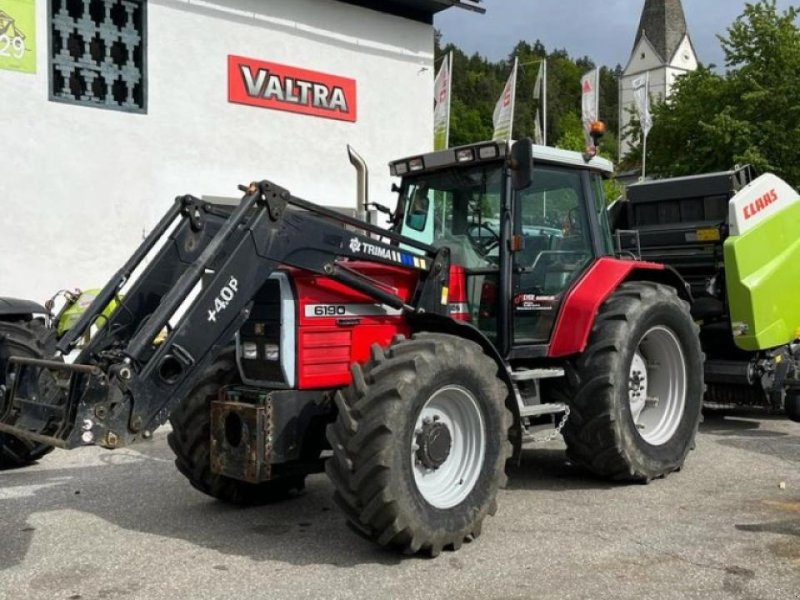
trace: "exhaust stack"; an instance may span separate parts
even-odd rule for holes
[[[357,174],[357,197],[356,216],[361,220],[371,224],[372,223],[371,212],[367,209],[369,191],[368,190],[368,168],[364,159],[357,153],[353,147],[348,144],[347,148],[349,160],[356,170]]]

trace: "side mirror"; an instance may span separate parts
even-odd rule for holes
[[[533,176],[533,141],[529,138],[525,138],[516,142],[513,147],[511,153],[510,165],[513,188],[518,191],[525,189],[531,184]]]

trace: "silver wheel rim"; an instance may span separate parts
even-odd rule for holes
[[[658,326],[650,329],[640,340],[630,365],[628,394],[632,418],[638,432],[644,441],[654,446],[660,446],[669,442],[677,431],[685,411],[687,390],[687,379],[685,358],[681,344],[673,331],[665,326]]]
[[[440,389],[430,397],[421,410],[416,420],[414,436],[411,443],[411,458],[414,478],[418,491],[427,503],[439,509],[449,509],[461,503],[475,487],[481,472],[485,455],[485,430],[484,419],[477,401],[472,393],[460,386],[452,385]],[[417,439],[426,425],[434,422],[440,423],[448,428],[451,438],[451,447],[446,460],[435,469],[428,468],[419,460]]]

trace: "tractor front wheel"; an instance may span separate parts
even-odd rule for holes
[[[27,358],[56,360],[55,355],[56,338],[54,330],[47,327],[41,320],[36,319],[29,321],[14,322],[0,321],[0,386],[5,385],[6,369],[7,365],[3,357],[10,356],[19,356]],[[26,466],[38,460],[53,450],[52,446],[24,439],[5,433],[0,433],[0,470]],[[37,383],[43,397],[47,395],[45,390],[56,388],[54,377],[47,371],[42,370]],[[37,428],[30,428],[36,433],[51,433]]]
[[[567,366],[567,385],[551,392],[559,400],[568,403],[572,412],[564,431],[569,459],[600,476],[612,479],[647,482],[681,468],[689,451],[693,448],[701,413],[704,390],[703,375],[703,357],[697,327],[691,317],[687,303],[680,299],[673,288],[649,282],[624,283],[602,307],[594,325],[586,351]]]
[[[512,416],[505,406],[508,389],[498,377],[498,366],[478,345],[454,336],[439,334],[416,334],[412,340],[399,339],[385,351],[375,345],[372,358],[365,366],[353,366],[353,385],[337,394],[338,417],[326,433],[334,454],[325,467],[336,489],[335,498],[356,531],[381,545],[398,548],[411,555],[422,550],[435,557],[444,548],[458,549],[464,541],[479,536],[485,515],[495,513],[497,490],[506,484],[505,463],[512,450],[507,438]]]

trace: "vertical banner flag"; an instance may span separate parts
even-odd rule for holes
[[[0,0],[0,69],[10,70],[28,73],[36,73],[36,57],[35,0]]]
[[[542,91],[544,75],[545,67],[545,60],[543,60],[538,72],[534,87],[533,95],[534,99],[541,101],[542,97]]]
[[[632,83],[636,108],[641,123],[642,141],[642,180],[646,179],[647,151],[647,138],[653,124],[650,112],[649,83],[649,72],[646,76],[635,79]]]
[[[582,120],[588,141],[591,129],[591,125],[599,119],[599,69],[594,69],[584,75],[581,80],[582,98]]]
[[[533,93],[533,98],[538,101],[535,121],[534,142],[538,145],[545,145],[546,141],[544,135],[544,130],[546,126],[547,107],[546,102],[546,78],[547,60],[543,59],[540,66],[535,83]],[[540,120],[540,109],[543,111],[544,121]]]
[[[650,112],[649,87],[649,77],[641,77],[634,80],[632,84],[636,109],[641,125],[643,137],[647,136],[652,127],[652,118]]]
[[[452,77],[452,52],[447,55],[443,61],[434,83],[434,150],[442,150],[449,147],[450,107],[451,101]]]
[[[493,118],[494,129],[493,140],[510,140],[512,136],[516,87],[516,82],[518,66],[518,59],[515,58],[514,65],[510,76],[505,86],[502,94],[495,107]]]

